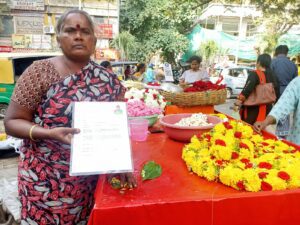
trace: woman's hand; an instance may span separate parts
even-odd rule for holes
[[[74,134],[76,134],[80,133],[80,130],[76,128],[68,128],[62,127],[58,127],[49,130],[49,139],[55,140],[61,142],[65,144],[71,144],[71,140]]]
[[[122,173],[118,174],[108,174],[107,177],[109,183],[111,183],[112,178],[117,177],[119,177],[121,186],[121,188],[126,188],[126,186],[130,189],[137,187],[137,183],[136,179],[133,174],[134,173]]]
[[[261,134],[261,132],[264,128],[265,130],[266,124],[265,126],[264,122],[260,122],[262,121],[258,122],[255,122],[253,126],[254,130],[258,133]]]
[[[260,122],[255,122],[253,126],[253,127],[256,132],[261,133],[261,131],[265,129],[268,125],[274,124],[276,123],[276,119],[272,116],[268,115],[270,116],[267,116],[265,120]]]

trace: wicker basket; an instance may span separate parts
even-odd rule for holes
[[[224,103],[226,100],[226,89],[222,89],[220,90],[215,90],[200,92],[183,92],[175,93],[164,91],[160,91],[162,95],[166,98],[166,100],[171,102],[172,104],[180,106],[192,106],[211,105],[215,105]]]
[[[123,82],[123,85],[128,89],[132,88],[136,88],[142,90],[140,89],[144,89],[144,84],[142,82],[132,81],[127,81]]]

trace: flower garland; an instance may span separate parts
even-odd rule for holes
[[[126,92],[125,95],[125,100],[129,102],[138,100],[142,101],[149,107],[153,108],[158,107],[164,110],[165,107],[167,102],[166,101],[164,97],[156,90],[152,89],[142,89],[140,90],[136,88],[132,88]]]
[[[299,150],[279,140],[267,139],[255,133],[251,127],[234,120],[216,125],[210,132],[202,134],[199,138],[195,136],[191,139],[191,143],[187,145],[183,148],[182,157],[189,169],[201,177],[203,177],[210,181],[218,181],[239,190],[243,190],[255,192],[259,191],[280,190],[296,188],[300,187],[300,154]]]

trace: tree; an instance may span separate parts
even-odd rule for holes
[[[211,40],[208,41],[203,43],[200,46],[199,52],[202,57],[203,57],[204,61],[207,65],[211,65],[212,62],[217,54],[219,50],[219,46],[218,45],[215,41]]]
[[[188,0],[184,1],[180,0],[126,0],[120,14],[120,19],[121,31],[128,31],[136,37],[137,44],[134,55],[139,60],[149,59],[154,53],[161,52],[167,61],[174,62],[176,58],[179,54],[187,49],[186,43],[189,41],[184,37],[193,29],[201,10],[207,4],[213,0]],[[224,0],[223,3],[250,3],[255,5],[264,12],[264,17],[268,17],[273,18],[275,14],[284,19],[275,23],[276,25],[283,24],[281,28],[276,27],[273,31],[277,33],[270,33],[272,37],[278,39],[276,34],[280,35],[288,30],[295,22],[299,21],[300,9],[300,0]],[[265,37],[264,43],[271,43],[275,42]],[[266,34],[270,34],[268,30]]]
[[[132,35],[127,31],[124,31],[120,33],[119,34],[112,42],[111,45],[120,51],[121,59],[122,60],[128,60],[132,58],[132,54],[134,51],[135,46],[136,44],[135,37]]]
[[[140,56],[139,60],[144,59],[149,59],[154,53],[161,52],[166,61],[174,63],[177,56],[188,48],[188,40],[186,35],[192,28],[197,16],[196,9],[200,6],[199,1],[160,0],[127,0],[121,12],[120,23],[121,21],[121,30],[127,30],[136,37],[139,44],[138,48],[142,51],[135,54]]]

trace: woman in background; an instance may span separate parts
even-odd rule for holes
[[[199,67],[202,61],[202,58],[198,56],[193,56],[187,61],[191,63],[190,68],[190,69],[185,71],[179,79],[181,84],[191,84],[197,81],[201,80],[208,81],[209,79],[209,77],[207,71]]]
[[[278,82],[276,77],[273,73],[270,67],[271,65],[271,56],[267,54],[263,54],[258,56],[256,67],[257,70],[250,73],[247,79],[245,86],[240,94],[234,104],[236,107],[240,108],[240,115],[242,120],[252,125],[257,121],[263,121],[271,110],[273,105],[273,103],[255,106],[244,106],[243,103],[250,95],[255,89],[258,84],[260,84],[260,80],[258,74],[259,72],[265,77],[266,83],[273,83],[273,84],[277,98],[279,94],[279,89]]]

